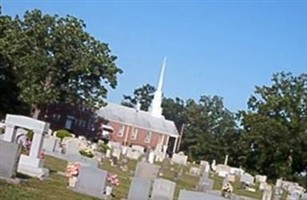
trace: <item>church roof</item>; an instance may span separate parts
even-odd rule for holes
[[[140,110],[135,109],[120,105],[111,103],[108,103],[107,106],[103,107],[96,112],[98,116],[110,121],[117,122],[145,129],[174,137],[180,136],[179,135],[175,125],[173,121],[167,120],[164,118],[160,118],[152,116],[150,113]]]

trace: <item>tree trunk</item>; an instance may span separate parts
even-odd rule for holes
[[[32,118],[37,119],[38,119],[39,115],[41,111],[41,110],[38,105],[32,105]]]

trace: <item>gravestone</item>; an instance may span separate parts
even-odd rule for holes
[[[58,138],[49,136],[50,137],[44,137],[43,144],[43,149],[47,152],[55,152],[57,144],[58,145],[60,141]]]
[[[189,171],[189,174],[195,176],[199,176],[200,174],[200,169],[196,167],[191,167]]]
[[[248,185],[252,185],[254,182],[254,177],[251,175],[247,173],[243,174],[240,178],[240,183],[244,183]]]
[[[79,154],[80,155],[76,154],[71,154],[66,156],[66,160],[69,162],[73,162],[73,163],[77,162],[84,166],[93,167],[98,167],[99,163],[96,159],[86,157]]]
[[[151,182],[150,180],[138,177],[133,177],[130,185],[128,197],[128,200],[148,200],[150,192],[151,186]]]
[[[265,189],[267,185],[267,183],[265,182],[260,182],[259,186],[259,190],[261,190],[261,191]]]
[[[165,179],[159,178],[154,180],[153,188],[151,198],[153,200],[173,200],[174,193],[175,191],[176,183]]]
[[[307,200],[307,193],[303,193],[301,197],[301,200]]]
[[[301,195],[300,191],[298,190],[293,190],[289,195],[288,193],[287,200],[299,200]]]
[[[197,191],[202,192],[207,192],[213,189],[214,181],[214,180],[206,178],[201,178],[197,186]]]
[[[73,155],[77,154],[78,156],[80,149],[81,151],[81,141],[79,139],[75,138],[69,138],[64,142],[65,146],[65,154],[70,155],[72,154]]]
[[[20,145],[16,143],[12,143],[0,140],[0,176],[2,177],[9,178],[13,178],[16,176],[17,168],[21,151],[21,147]]]
[[[148,155],[148,162],[151,164],[155,163],[154,162],[155,156],[155,152],[154,151],[150,151]]]
[[[134,177],[140,177],[151,180],[154,180],[158,175],[160,167],[159,166],[148,163],[143,162],[139,162],[136,167],[136,168],[135,172]]]
[[[273,200],[280,200],[282,198],[282,194],[283,192],[281,187],[275,187],[274,189],[273,196]]]
[[[236,179],[236,176],[231,174],[228,174],[227,177],[229,182],[230,182],[234,183]]]
[[[263,192],[262,199],[263,200],[271,200],[272,196],[272,187],[269,185],[267,185],[264,190]]]
[[[98,198],[105,198],[104,191],[106,185],[107,173],[106,171],[96,168],[89,167],[83,166],[81,164],[80,171],[76,184],[76,186],[71,189],[77,192]]]
[[[224,200],[226,199],[220,196],[215,195],[201,192],[197,192],[184,190],[180,190],[179,196],[178,200]]]
[[[230,174],[231,169],[230,167],[226,165],[218,164],[216,167],[216,171],[219,177],[223,177],[224,178],[229,174]]]
[[[184,155],[184,153],[182,152],[177,153],[179,154],[174,153],[172,156],[171,162],[172,161],[174,163],[180,164],[182,165],[186,165],[188,157],[189,156]]]
[[[3,139],[5,141],[13,143],[16,141],[17,128],[23,128],[34,131],[32,142],[29,155],[21,155],[19,160],[18,167],[18,172],[22,173],[29,176],[42,178],[49,176],[49,170],[43,167],[43,160],[39,158],[41,153],[44,136],[44,134],[48,133],[49,127],[49,123],[48,123],[28,117],[17,115],[13,115],[7,114],[5,120],[6,126],[5,133]]]

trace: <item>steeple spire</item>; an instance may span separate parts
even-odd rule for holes
[[[164,58],[161,70],[158,86],[156,91],[155,92],[153,100],[151,105],[150,112],[152,116],[159,117],[163,117],[162,112],[162,107],[161,107],[163,95],[163,88],[164,74],[166,66],[166,58]]]

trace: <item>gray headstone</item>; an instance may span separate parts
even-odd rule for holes
[[[153,186],[153,188],[151,198],[153,200],[173,200],[174,193],[175,191],[176,183],[165,179],[159,178],[160,179],[155,179]]]
[[[150,192],[151,186],[151,182],[150,180],[138,177],[133,177],[130,185],[128,197],[128,200],[148,200]]]
[[[106,183],[107,176],[107,172],[103,170],[96,168],[81,166],[79,175],[76,184],[75,188],[73,188],[74,191],[88,195],[98,198],[105,198],[104,191]]]
[[[135,172],[134,177],[140,177],[145,178],[150,180],[154,180],[157,176],[160,168],[159,166],[148,163],[143,162],[139,162],[136,167],[136,168]]]
[[[214,181],[215,180],[209,179],[201,179],[198,184],[197,189],[197,191],[203,192],[207,192],[213,189]]]
[[[88,158],[84,156],[80,155],[72,154],[66,156],[68,162],[78,162],[82,165],[85,166],[94,167],[98,167],[98,163],[99,164],[97,160],[93,158]]]
[[[226,200],[223,197],[211,194],[199,192],[190,191],[184,190],[180,190],[179,196],[178,200]]]
[[[307,193],[303,193],[305,194],[302,194],[301,200],[307,200]]]
[[[12,178],[16,176],[16,173],[19,159],[21,151],[21,146],[16,143],[12,143],[1,140],[0,141],[0,176],[7,178]]]

